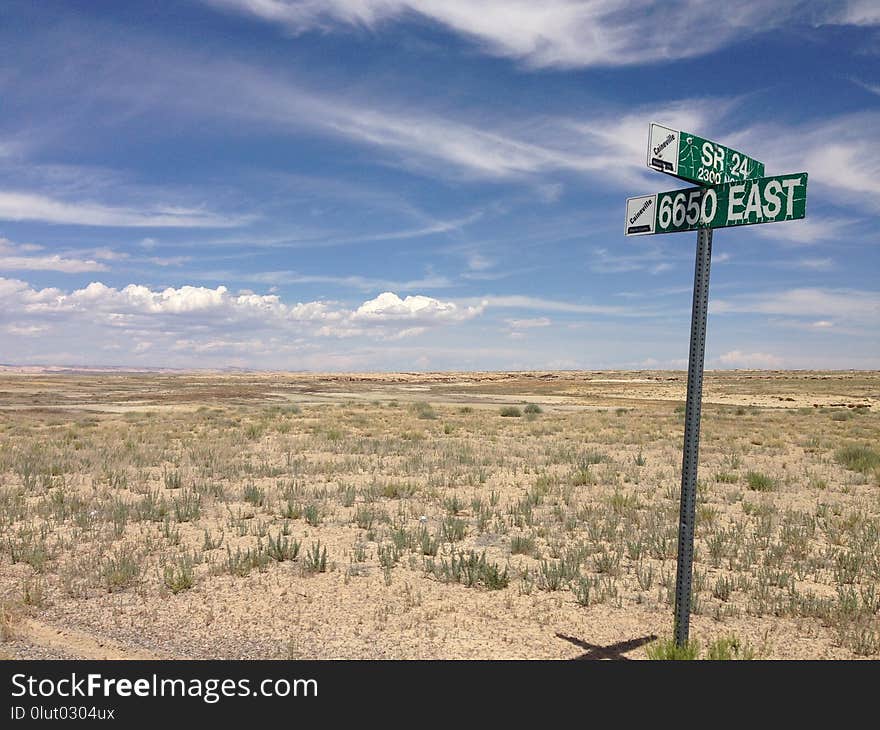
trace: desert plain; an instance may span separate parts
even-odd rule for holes
[[[645,659],[672,631],[686,373],[678,372],[387,373],[383,374],[80,372],[8,368],[0,372],[0,654],[3,658],[542,659]],[[716,371],[707,373],[704,391],[691,632],[700,657],[786,659],[880,658],[880,372]]]

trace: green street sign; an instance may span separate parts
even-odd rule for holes
[[[778,175],[706,187],[689,188],[627,199],[625,236],[686,231],[702,228],[717,228],[801,219],[805,217],[806,207],[807,172],[795,174]]]
[[[700,185],[713,185],[764,177],[764,164],[737,151],[688,132],[675,130],[651,122],[649,129],[649,140],[647,160],[648,167]]]

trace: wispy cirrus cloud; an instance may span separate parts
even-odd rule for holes
[[[587,304],[563,301],[526,295],[511,294],[509,295],[488,295],[478,298],[467,298],[458,300],[466,304],[478,304],[493,309],[511,309],[580,314],[622,316],[658,316],[657,309],[605,305]]]
[[[715,313],[751,313],[813,319],[832,320],[863,325],[865,334],[875,333],[880,325],[880,292],[855,289],[833,288],[811,288],[805,287],[735,296],[710,301],[710,312]]]
[[[0,271],[52,271],[66,273],[75,273],[107,271],[108,267],[104,263],[92,259],[75,256],[44,253],[42,246],[30,244],[16,244],[4,238],[0,238]]]
[[[211,228],[241,226],[248,218],[226,216],[208,211],[167,206],[161,206],[148,210],[112,206],[88,201],[78,202],[63,201],[41,194],[12,191],[0,191],[0,219],[12,221],[40,221],[58,224],[72,224],[89,226]]]
[[[133,43],[129,46],[93,49],[92,63],[115,69],[117,74],[83,91],[93,104],[112,103],[119,113],[172,115],[240,126],[243,122],[290,134],[316,133],[380,152],[374,163],[404,167],[429,176],[503,180],[530,179],[558,171],[601,178],[607,184],[630,186],[648,178],[643,166],[646,120],[655,117],[689,130],[713,127],[733,102],[723,99],[683,99],[668,103],[620,107],[605,105],[591,112],[568,116],[531,113],[514,119],[503,110],[484,110],[475,115],[459,109],[450,109],[435,98],[408,98],[387,89],[351,88],[328,91],[280,69],[270,69],[243,62],[209,60],[197,54],[163,46]],[[415,230],[420,235],[448,230],[444,225],[461,226],[471,221],[461,221],[429,223]],[[562,192],[557,183],[536,185],[538,199],[551,201]],[[93,209],[90,218],[105,218],[109,212]],[[128,221],[132,213],[116,212]],[[155,210],[148,219],[164,213]]]
[[[305,274],[291,270],[272,271],[247,273],[239,273],[230,271],[206,272],[198,274],[198,278],[205,280],[227,279],[239,282],[270,285],[309,284],[326,284],[368,292],[386,290],[406,291],[449,288],[455,283],[446,276],[428,274],[421,278],[406,280],[393,280],[356,275],[331,275]]]
[[[0,254],[0,271],[52,271],[68,273],[99,272],[109,270],[106,265],[96,261],[62,257],[56,254],[40,256],[10,256]]]
[[[484,0],[480,2],[465,0],[207,0],[208,4],[279,24],[296,34],[310,30],[333,31],[342,27],[365,28],[378,32],[383,24],[418,15],[475,41],[489,54],[519,59],[530,66],[562,68],[629,65],[701,56],[759,33],[792,24],[819,24],[828,23],[865,25],[879,23],[877,9],[870,1],[830,2],[811,7],[795,0],[741,3],[719,15],[716,4],[702,0],[672,0],[659,4],[645,0],[580,0]],[[675,29],[674,35],[656,32],[657,25]]]
[[[781,241],[796,246],[807,246],[828,241],[840,240],[865,230],[865,220],[851,217],[830,217],[818,215],[814,216],[810,215],[805,219],[787,222],[783,225],[760,225],[754,227],[755,233],[763,237]]]
[[[809,175],[808,185],[811,190],[820,189],[823,195],[841,205],[863,209],[875,213],[880,211],[880,147],[876,142],[877,130],[880,126],[880,111],[862,111],[793,125],[759,124],[732,135],[731,143],[749,150],[767,165],[767,169],[789,172],[807,171]],[[791,228],[807,238],[831,235],[831,227],[835,222],[822,219],[814,224],[788,224],[784,227],[762,226],[758,228]],[[781,236],[789,234],[767,231],[762,235]]]

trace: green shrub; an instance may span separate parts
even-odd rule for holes
[[[169,564],[164,567],[163,576],[164,583],[174,595],[191,588],[194,584],[194,575],[192,562],[189,558],[184,557],[176,564]]]
[[[769,476],[760,472],[750,471],[746,474],[746,478],[749,489],[756,491],[772,491],[776,485],[774,480]]]
[[[860,472],[866,474],[873,470],[880,468],[880,452],[865,445],[857,444],[853,444],[842,447],[835,452],[835,457],[836,461],[849,470]]]
[[[707,651],[707,659],[716,661],[721,660],[751,660],[755,658],[755,650],[747,643],[743,642],[734,635],[721,638],[709,644]]]
[[[313,503],[306,505],[304,511],[304,517],[307,523],[312,526],[318,526],[321,521],[321,516],[319,506]]]
[[[135,553],[134,549],[129,546],[125,546],[117,549],[104,558],[101,564],[101,573],[106,590],[110,592],[131,586],[139,580],[142,570],[142,556]]]
[[[413,404],[412,408],[419,419],[432,420],[437,418],[437,414],[431,405],[426,402],[418,402]]]
[[[243,491],[243,500],[255,506],[262,506],[265,499],[265,491],[252,483],[246,485]]]
[[[427,573],[433,574],[435,578],[443,582],[453,582],[460,583],[468,587],[482,586],[490,590],[500,590],[507,587],[509,583],[508,569],[501,570],[498,565],[487,561],[485,552],[479,554],[472,550],[468,553],[461,552],[457,554],[453,552],[449,561],[444,559],[438,564],[432,559],[426,559],[425,568]]]
[[[326,547],[321,547],[320,542],[315,542],[307,552],[305,557],[304,566],[305,571],[309,573],[324,573],[327,569],[327,551]]]
[[[646,652],[649,659],[654,660],[694,660],[698,658],[699,652],[699,645],[696,640],[692,640],[682,647],[678,646],[673,639],[659,639],[646,647]]]
[[[288,538],[280,533],[275,539],[269,534],[268,539],[267,553],[269,557],[278,562],[291,561],[295,560],[299,555],[301,544],[298,540]]]
[[[511,538],[510,547],[511,554],[520,554],[531,555],[535,554],[536,546],[534,537],[530,535],[515,535]]]

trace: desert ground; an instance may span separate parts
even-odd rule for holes
[[[0,373],[0,656],[7,658],[542,658],[646,658],[672,632],[685,378],[684,372],[577,372],[382,374],[51,372],[8,368]],[[699,473],[692,634],[703,658],[880,659],[880,372],[707,372]]]

